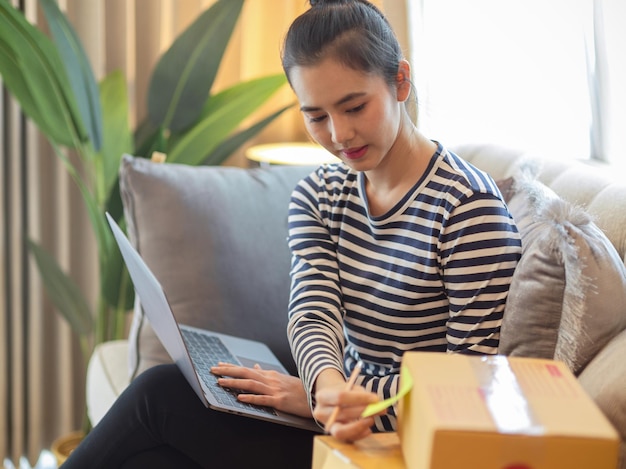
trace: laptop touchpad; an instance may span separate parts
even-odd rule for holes
[[[258,364],[262,369],[267,370],[274,370],[282,373],[286,373],[285,369],[275,364],[271,364],[256,360],[254,360],[241,356],[237,356],[242,366],[252,368]]]

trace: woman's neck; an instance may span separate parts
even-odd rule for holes
[[[433,155],[436,151],[437,145],[421,134],[410,121],[407,117],[399,132],[398,137],[381,165],[374,170],[365,172],[365,186],[367,194],[370,214],[376,216],[386,213],[395,206],[423,175]]]

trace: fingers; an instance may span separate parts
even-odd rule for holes
[[[356,420],[345,423],[337,422],[333,423],[331,427],[327,429],[327,432],[337,439],[342,441],[353,442],[366,437],[372,433],[371,429],[374,424],[374,418],[372,417]]]
[[[276,407],[275,403],[275,399],[271,396],[263,394],[240,394],[236,397],[242,402],[259,406],[270,407]]]
[[[336,417],[339,421],[353,420],[359,418],[365,408],[370,404],[378,401],[378,396],[360,387],[349,391],[321,391],[316,394],[317,404],[315,414],[317,419],[326,422],[334,412]]]
[[[271,394],[271,388],[264,383],[254,379],[234,378],[218,378],[218,384],[223,387],[240,390],[247,393],[262,394]]]
[[[266,394],[271,392],[269,385],[272,381],[271,370],[262,370],[258,364],[251,368],[225,363],[221,363],[211,368],[211,372],[218,376],[218,384],[223,387],[236,389],[246,393]]]
[[[245,367],[226,363],[220,363],[219,365],[211,368],[211,373],[221,376],[226,376],[234,378],[247,379],[258,379],[275,372],[272,370],[262,370],[260,366],[257,364],[252,368]]]
[[[326,432],[330,434],[339,440],[351,442],[364,438],[369,435],[374,424],[374,417],[361,418],[363,411],[369,403],[375,402],[378,398],[375,394],[367,392],[363,390],[354,390],[347,393],[339,393],[334,401],[338,403],[333,406],[326,405],[318,403],[313,413],[314,417],[319,421],[328,422],[325,428]],[[330,415],[335,417],[333,420]]]
[[[244,394],[238,394],[238,400],[246,403],[275,408],[282,411],[309,418],[312,416],[307,397],[302,382],[299,378],[273,370],[264,370],[257,364],[250,368],[222,363],[217,366],[211,368],[211,372],[218,375],[218,384],[223,387],[239,390]]]
[[[307,396],[301,381],[295,377],[279,374],[280,379],[267,386],[267,392],[257,392],[245,394],[239,394],[238,399],[243,402],[262,406],[271,407],[292,414],[307,418],[311,418],[312,416],[308,401]]]
[[[219,365],[211,368],[211,372],[218,376],[218,384],[223,387],[235,389],[246,393],[263,394],[273,395],[280,386],[280,374],[273,370],[264,370],[257,364],[252,368],[224,363],[220,363]]]
[[[378,395],[367,391],[360,386],[349,391],[322,390],[316,394],[317,402],[313,414],[316,419],[326,424],[326,431],[338,439],[346,441],[355,441],[365,437],[371,433],[371,428],[374,424],[374,417],[360,418],[364,410],[371,403],[378,401]]]

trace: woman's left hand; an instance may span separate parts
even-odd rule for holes
[[[361,415],[367,406],[379,400],[377,395],[367,391],[362,387],[358,386],[350,390],[345,390],[345,383],[341,382],[336,386],[328,386],[316,392],[316,406],[313,413],[316,420],[324,423],[327,432],[339,440],[353,442],[366,437],[372,433],[372,428],[375,422],[373,417],[362,418]],[[333,422],[328,422],[332,415],[336,418]]]
[[[250,368],[224,363],[220,363],[219,365],[211,368],[211,372],[219,376],[218,385],[242,391],[237,397],[241,402],[274,408],[281,411],[307,418],[313,418],[302,382],[299,378],[272,370],[265,370],[256,364],[254,368]]]

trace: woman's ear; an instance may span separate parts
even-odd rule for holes
[[[410,71],[410,67],[409,62],[403,59],[399,62],[398,71],[396,77],[396,83],[397,97],[398,101],[403,102],[407,100],[410,95],[411,89]]]

